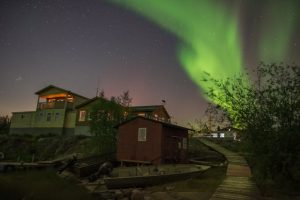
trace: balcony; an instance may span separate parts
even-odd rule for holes
[[[46,102],[38,103],[37,109],[39,110],[50,109],[64,109],[65,107],[65,101],[57,101],[55,102]],[[66,108],[68,109],[72,109],[73,107],[73,103],[69,102],[67,102],[67,104]]]

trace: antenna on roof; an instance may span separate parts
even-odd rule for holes
[[[97,78],[97,86],[96,93],[96,97],[99,97],[100,92],[99,91],[99,75]]]

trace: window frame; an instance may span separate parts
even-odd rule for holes
[[[138,141],[139,142],[146,142],[147,140],[147,128],[145,127],[140,127],[142,128],[138,128],[138,139],[137,137]]]
[[[61,113],[60,112],[56,112],[54,118],[55,120],[59,120],[61,115]]]
[[[48,112],[46,117],[46,121],[51,121],[52,115],[52,113],[50,112]]]
[[[80,110],[79,112],[78,121],[81,122],[85,122],[86,120],[86,110]]]

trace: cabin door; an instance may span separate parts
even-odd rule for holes
[[[170,142],[171,142],[170,148],[169,152],[170,151],[172,161],[174,162],[178,162],[179,160],[180,152],[178,146],[178,140],[175,138],[171,138]]]

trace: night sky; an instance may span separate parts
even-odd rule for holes
[[[5,115],[17,111],[29,111],[35,109],[37,98],[35,92],[51,84],[67,89],[90,98],[96,95],[97,83],[107,97],[120,95],[124,90],[129,90],[133,100],[132,105],[152,105],[161,104],[162,99],[166,100],[166,107],[174,121],[184,125],[189,121],[202,116],[207,106],[207,102],[203,96],[203,92],[182,65],[178,57],[178,47],[183,43],[183,39],[158,23],[121,5],[101,0],[0,0],[0,114]],[[237,1],[225,0],[218,5],[229,13],[234,13],[238,22],[238,29],[240,40],[240,53],[243,67],[247,69],[257,65],[262,58],[272,59],[258,50],[263,49],[267,52],[273,47],[279,49],[276,53],[281,55],[280,61],[300,63],[300,34],[299,7],[297,0],[290,0],[286,5],[281,5],[280,1]],[[282,19],[293,20],[290,26]],[[195,1],[187,1],[191,4],[195,2],[195,7],[199,6]],[[276,46],[278,39],[282,44]],[[173,0],[165,0],[171,4]],[[284,49],[285,55],[281,54]]]

